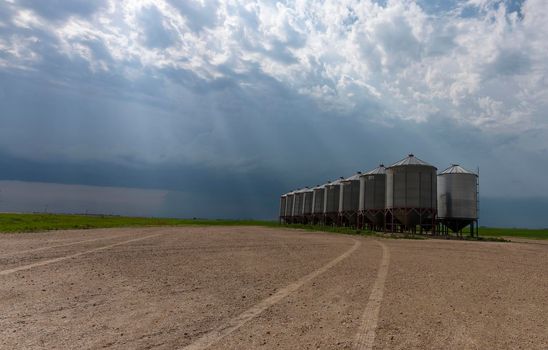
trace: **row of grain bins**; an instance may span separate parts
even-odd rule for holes
[[[294,223],[349,226],[361,228],[365,227],[379,231],[392,232],[449,233],[450,230],[459,234],[468,225],[472,234],[477,233],[478,175],[454,164],[437,175],[437,168],[411,155],[387,167],[382,164],[373,170],[364,173],[360,172],[347,178],[342,178],[311,188],[307,187],[281,195],[280,210],[280,220],[285,223]]]

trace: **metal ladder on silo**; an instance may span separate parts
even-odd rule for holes
[[[477,169],[476,188],[476,237],[479,237],[479,223],[480,205],[479,187],[480,185],[479,180],[480,170],[478,165]]]

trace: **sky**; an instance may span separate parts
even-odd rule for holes
[[[481,217],[486,225],[548,227],[548,40],[548,2],[544,0],[505,1],[483,0],[420,1],[402,0],[247,1],[231,0],[49,0],[1,0],[0,11],[0,210],[94,211],[118,214],[267,219],[277,217],[279,194],[374,168],[380,163],[391,164],[411,153],[443,170],[454,162],[472,170],[480,169]]]

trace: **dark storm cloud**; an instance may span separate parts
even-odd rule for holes
[[[165,165],[135,164],[128,165],[96,161],[79,162],[75,161],[36,161],[0,154],[0,167],[6,170],[2,172],[1,180],[15,180],[32,182],[72,184],[94,186],[105,186],[123,188],[158,189],[168,190],[167,201],[157,214],[165,216],[198,216],[234,218],[245,217],[273,218],[276,214],[278,191],[285,187],[279,178],[270,176],[267,171],[258,169],[244,174],[192,165]],[[266,202],[264,198],[275,198]],[[241,207],[235,208],[236,201]],[[188,201],[192,199],[192,206]]]
[[[513,199],[497,197],[488,197],[482,199],[480,203],[480,225],[484,226],[499,227],[511,227],[548,228],[548,223],[545,219],[546,211],[548,207],[548,200],[544,197],[534,197]]]
[[[481,167],[481,191],[487,198],[512,197],[525,209],[525,197],[548,197],[548,186],[542,174],[548,172],[545,131],[528,127],[516,131],[502,119],[509,83],[504,80],[542,70],[538,57],[525,50],[516,52],[515,37],[507,42],[508,49],[496,48],[490,55],[480,52],[486,44],[462,48],[462,42],[474,42],[475,35],[463,31],[462,17],[422,18],[419,9],[394,1],[387,3],[378,18],[364,19],[359,9],[344,12],[339,18],[335,12],[306,18],[312,28],[300,25],[313,6],[300,14],[283,3],[259,9],[214,1],[169,1],[185,19],[183,25],[161,6],[120,2],[118,8],[127,12],[112,15],[111,27],[91,21],[102,12],[102,2],[53,2],[62,8],[56,13],[43,3],[24,1],[0,11],[0,22],[11,24],[0,28],[0,103],[2,107],[0,135],[0,180],[167,190],[166,201],[154,214],[176,216],[275,218],[279,194],[305,186],[311,186],[402,159],[409,151],[442,169],[454,162],[471,169]],[[51,22],[13,25],[19,5],[29,7]],[[485,224],[497,225],[496,213],[508,202],[485,201]],[[438,15],[449,11],[430,2],[429,13]],[[528,109],[542,110],[542,94],[538,100],[529,101]],[[75,26],[63,27],[72,15],[82,20]],[[526,216],[516,216],[520,225],[526,224]],[[477,64],[475,54],[489,58]],[[503,129],[500,133],[482,123]],[[425,112],[412,111],[422,104]],[[476,104],[483,97],[481,110]],[[21,38],[33,38],[23,44]],[[542,198],[535,203],[544,205]]]
[[[204,203],[214,192],[220,207],[227,208],[226,203],[235,198],[255,204],[239,210],[246,217],[275,215],[278,194],[300,187],[314,185],[359,171],[373,169],[380,161],[389,164],[412,152],[442,169],[455,161],[473,169],[480,164],[483,177],[493,180],[481,186],[483,192],[493,196],[502,188],[514,194],[533,194],[527,187],[527,181],[540,181],[520,173],[513,175],[510,171],[517,163],[509,164],[500,159],[501,155],[491,149],[492,145],[503,148],[512,143],[512,139],[493,139],[473,128],[466,129],[442,120],[425,125],[412,122],[398,122],[398,126],[382,126],[366,121],[357,124],[355,118],[367,120],[367,114],[334,119],[328,114],[316,108],[312,102],[299,98],[268,77],[252,80],[254,87],[252,96],[236,84],[206,85],[190,93],[189,99],[201,98],[203,104],[189,108],[186,102],[162,110],[146,109],[142,106],[130,107],[132,100],[110,101],[98,95],[76,93],[68,96],[64,91],[29,83],[13,82],[12,89],[3,89],[2,102],[11,117],[4,120],[13,128],[2,133],[3,143],[20,156],[2,155],[2,179],[143,188],[156,188],[183,191]],[[190,163],[182,160],[176,151],[193,146],[190,153],[217,153],[221,156],[212,160],[210,166],[202,156]],[[21,107],[19,94],[32,95],[34,102]],[[153,123],[137,131],[135,127],[143,122],[154,114]],[[213,127],[218,117],[225,121],[221,132]],[[60,150],[67,145],[80,145],[68,153]],[[172,201],[182,200],[181,195],[171,194]],[[537,161],[538,169],[538,175],[546,169]],[[170,128],[175,137],[163,137]],[[142,160],[147,151],[152,155],[148,160]],[[496,173],[506,173],[502,178]],[[233,213],[227,209],[226,215]]]
[[[210,191],[224,199],[234,195],[234,188],[240,189],[246,186],[253,189],[253,194],[261,197],[274,195],[273,186],[277,191],[281,185],[280,180],[269,176],[265,170],[256,169],[249,173],[243,174],[228,170],[223,172],[198,165],[180,164],[169,164],[155,165],[133,162],[129,164],[112,163],[104,161],[42,161],[20,158],[0,153],[0,164],[4,170],[2,174],[2,180],[20,180],[32,182],[42,182],[89,185],[94,186],[105,186],[183,191],[188,191],[197,194]]]

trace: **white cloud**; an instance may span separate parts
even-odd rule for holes
[[[20,8],[11,22],[19,28],[47,31],[56,37],[59,50],[67,56],[87,61],[91,70],[128,72],[127,79],[135,79],[136,70],[126,66],[137,62],[147,72],[157,69],[189,70],[202,80],[209,81],[233,75],[249,74],[257,69],[299,93],[312,97],[322,108],[342,114],[353,114],[365,105],[372,104],[380,106],[385,117],[409,119],[424,123],[431,118],[445,117],[495,133],[515,133],[535,129],[548,130],[548,124],[543,114],[548,101],[548,45],[545,39],[548,34],[548,3],[543,0],[527,0],[519,13],[508,11],[503,2],[488,0],[470,0],[447,12],[428,13],[412,0],[390,0],[384,7],[371,0],[339,0],[278,2],[229,0],[219,1],[176,0],[112,1],[87,17],[69,17],[62,23],[48,21],[30,8]],[[10,67],[6,62],[17,61],[19,66],[32,66],[39,54],[32,40],[18,40],[15,33],[0,42],[0,65]],[[162,45],[151,45],[152,37],[143,21],[156,20],[156,35],[170,36]],[[472,8],[478,13],[474,16],[461,16],[461,11]],[[152,9],[158,16],[144,16]],[[241,86],[254,87],[243,81]]]

